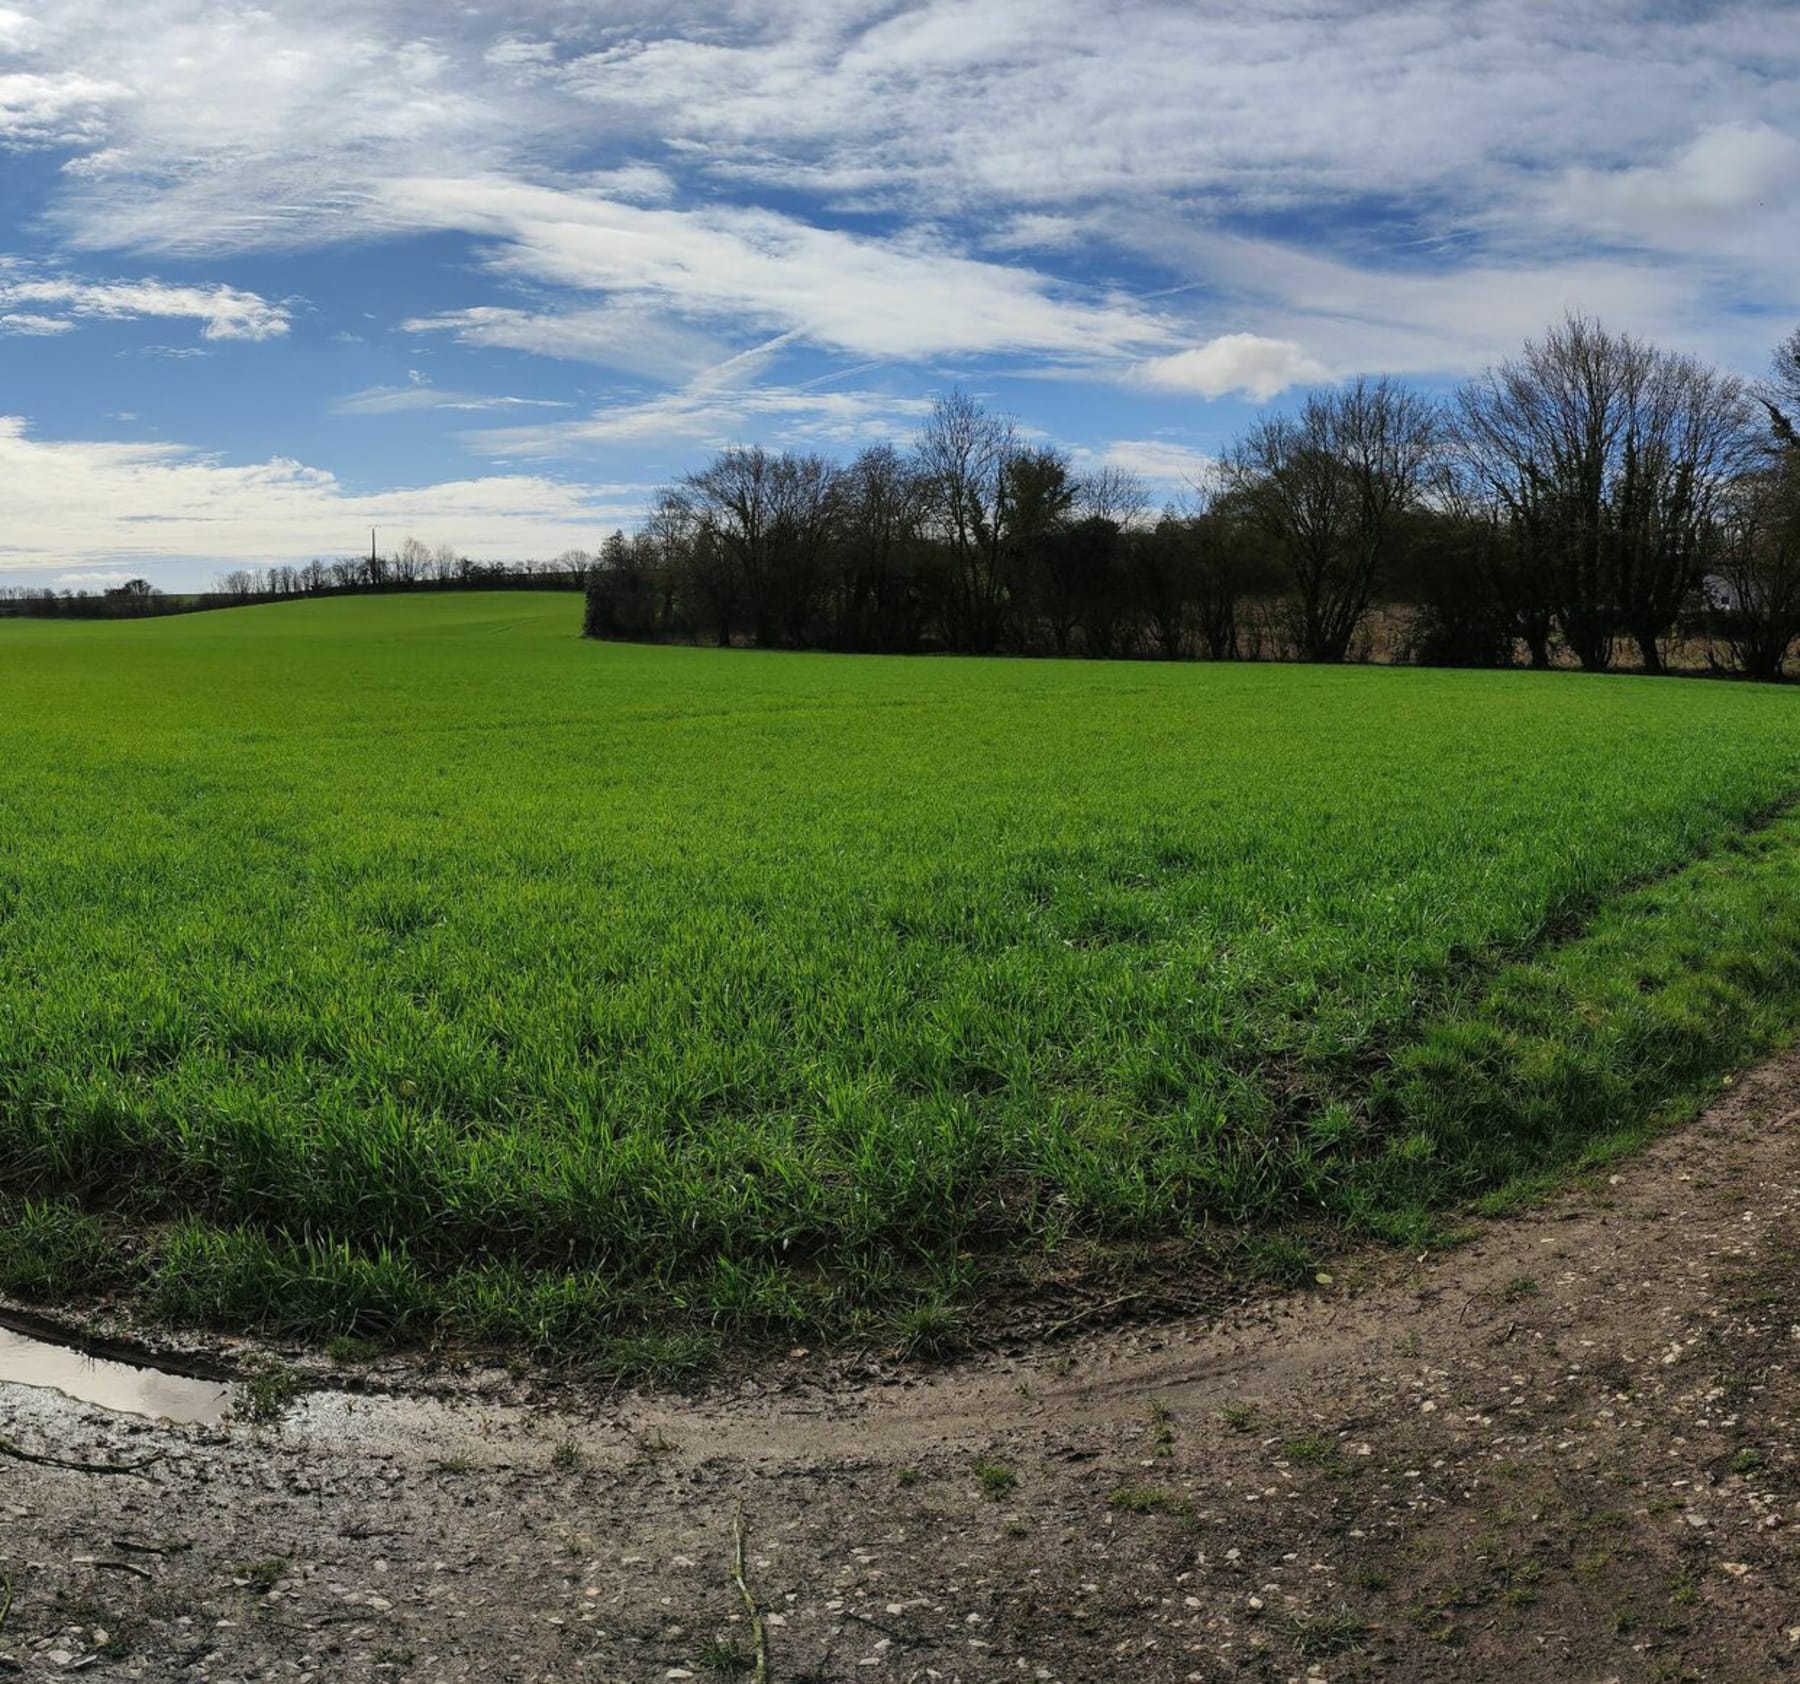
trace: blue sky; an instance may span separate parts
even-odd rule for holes
[[[933,394],[960,383],[1091,464],[1130,467],[1161,497],[1178,492],[1260,405],[1365,370],[1447,387],[1572,308],[1754,375],[1800,318],[1800,14],[1791,1],[1579,0],[1554,8],[1521,0],[915,0],[523,0],[509,4],[0,0],[0,583],[98,584],[137,573],[181,587],[235,565],[355,551],[371,526],[496,559],[554,555],[631,522],[655,486],[726,443],[754,441],[841,453],[912,432]]]

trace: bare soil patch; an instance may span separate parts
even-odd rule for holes
[[[1396,1680],[1765,1681],[1800,1674],[1800,1052],[1746,1077],[1705,1116],[1623,1164],[1444,1255],[1342,1260],[1318,1290],[1199,1317],[1090,1335],[936,1371],[877,1366],[827,1372],[806,1359],[706,1398],[315,1393],[277,1429],[161,1427],[71,1405],[48,1392],[0,1386],[0,1440],[80,1462],[160,1458],[132,1477],[106,1478],[0,1457],[0,1569],[14,1595],[0,1633],[0,1673],[160,1679],[345,1678],[631,1680],[726,1677],[755,1659],[751,1623],[733,1576],[735,1513],[744,1504],[746,1582],[765,1616],[771,1676],[778,1680]]]

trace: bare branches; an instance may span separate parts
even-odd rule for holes
[[[1144,526],[1152,505],[1149,489],[1137,475],[1119,467],[1109,465],[1082,476],[1076,485],[1076,503],[1084,517],[1108,520],[1123,530],[1135,529]]]
[[[1781,444],[1761,467],[1738,477],[1724,497],[1718,520],[1718,538],[1710,590],[1713,628],[1735,669],[1755,679],[1778,679],[1800,630],[1800,445]]]
[[[139,1475],[147,1468],[162,1460],[162,1453],[157,1453],[131,1463],[98,1464],[60,1458],[26,1451],[11,1440],[0,1438],[0,1454],[30,1464],[92,1475]]]
[[[1010,470],[1020,452],[1012,420],[992,413],[960,390],[939,398],[914,447],[914,467],[919,476],[927,532],[945,549],[949,563],[949,603],[953,640],[966,649],[981,651],[998,648],[1007,596],[1004,560]]]
[[[1342,661],[1363,618],[1398,535],[1401,518],[1420,501],[1431,478],[1442,431],[1436,409],[1427,400],[1384,378],[1373,381],[1358,379],[1339,391],[1311,394],[1297,416],[1273,416],[1258,423],[1226,456],[1222,471],[1224,498],[1261,531],[1289,572],[1296,592],[1297,640],[1306,659]]]
[[[1608,331],[1587,317],[1575,316],[1464,388],[1457,401],[1457,436],[1463,464],[1503,509],[1529,569],[1548,594],[1560,631],[1584,667],[1608,667],[1621,634],[1636,642],[1647,670],[1661,670],[1659,642],[1702,581],[1717,500],[1746,462],[1749,412],[1744,386],[1696,361]]]
[[[729,641],[729,615],[740,595],[747,607],[757,643],[795,646],[807,641],[821,590],[824,556],[836,533],[840,499],[840,470],[820,456],[768,451],[758,446],[728,448],[665,495],[661,518],[670,526],[687,529],[687,551],[698,563],[697,580],[725,627],[720,642]]]
[[[734,1527],[733,1579],[750,1622],[754,1657],[754,1684],[768,1684],[771,1676],[767,1627],[748,1583],[746,1555],[748,1531],[743,1502],[740,1498],[736,1512]]]

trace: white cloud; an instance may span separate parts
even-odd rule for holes
[[[1267,401],[1291,387],[1327,379],[1326,369],[1295,341],[1239,332],[1218,336],[1202,345],[1142,363],[1135,372],[1146,385],[1213,398],[1239,392],[1256,401]]]
[[[105,159],[60,211],[78,239],[186,250],[320,241],[407,223],[381,183],[422,174],[510,173],[539,178],[596,157],[879,203],[931,217],[993,205],[1019,212],[1158,200],[1285,209],[1359,192],[1435,196],[1453,215],[1529,189],[1558,169],[1630,167],[1690,139],[1695,125],[1762,124],[1791,132],[1800,47],[1787,0],[1676,8],[1651,0],[1614,0],[1547,18],[1538,0],[1338,0],[1316,7],[1256,0],[915,0],[901,8],[866,0],[701,0],[674,10],[655,0],[574,9],[563,0],[510,0],[505,8],[426,8],[409,0],[265,0],[255,7],[194,0],[32,0],[13,34],[20,104],[92,111]]]
[[[502,35],[489,46],[484,55],[486,62],[497,67],[512,68],[522,66],[546,66],[555,62],[556,50],[553,42],[514,35]]]
[[[72,331],[75,324],[66,318],[54,317],[28,312],[9,312],[0,314],[0,332],[24,336],[53,336]]]
[[[1800,199],[1800,140],[1766,123],[1727,123],[1705,128],[1669,162],[1609,170],[1580,167],[1569,169],[1549,197],[1551,214],[1570,225],[1657,244],[1686,242],[1752,218],[1785,216]]]
[[[448,333],[463,345],[523,351],[542,356],[593,363],[607,368],[660,378],[681,378],[719,361],[724,354],[721,336],[673,318],[652,305],[616,299],[595,305],[534,311],[511,306],[477,306],[405,320],[404,329],[417,334]]]
[[[612,118],[634,110],[645,125],[705,148],[709,161],[753,179],[946,203],[1074,202],[1184,194],[1290,208],[1299,194],[1333,198],[1362,188],[1486,199],[1497,184],[1556,164],[1642,154],[1691,122],[1729,119],[1791,123],[1800,44],[1783,0],[1688,8],[1625,0],[1547,17],[1538,0],[1339,0],[1323,5],[1220,0],[1202,7],[1157,0],[918,0],[902,9],[820,0],[757,8],[727,4],[685,8],[680,25],[616,7],[617,38],[565,69],[564,84]]]
[[[989,232],[983,242],[987,249],[997,251],[1021,251],[1052,252],[1067,251],[1079,246],[1090,237],[1091,232],[1080,219],[1072,216],[1031,212],[1011,217],[1001,226]]]
[[[44,74],[14,71],[0,73],[0,144],[15,148],[49,144],[70,145],[92,140],[101,132],[103,111],[129,96],[127,83],[100,79],[78,72]],[[15,33],[12,42],[0,35],[0,49],[23,44],[23,37]]]
[[[726,207],[698,210],[653,208],[496,177],[453,179],[431,177],[393,183],[389,193],[415,218],[500,239],[490,261],[499,272],[536,283],[595,293],[686,317],[798,334],[819,347],[863,357],[915,359],[958,354],[1023,353],[1096,363],[1169,340],[1168,326],[1123,298],[1066,298],[1036,271],[970,259],[930,236],[871,239],[813,225],[775,211]]]
[[[418,371],[410,371],[406,385],[369,387],[339,399],[331,406],[339,414],[390,414],[424,410],[477,411],[501,409],[541,408],[558,409],[571,407],[564,401],[504,395],[488,395],[438,388]]]
[[[1403,375],[1460,375],[1517,350],[1521,342],[1574,308],[1596,314],[1614,325],[1754,371],[1766,362],[1768,325],[1755,319],[1741,326],[1696,290],[1692,274],[1675,265],[1624,255],[1533,261],[1523,253],[1447,265],[1373,266],[1277,241],[1212,231],[1173,233],[1151,218],[1116,222],[1117,238],[1141,250],[1154,245],[1191,274],[1204,293],[1230,300],[1232,312],[1251,335],[1313,347],[1330,377],[1383,371]]]
[[[1159,439],[1113,440],[1097,456],[1101,465],[1115,467],[1137,475],[1159,490],[1182,489],[1205,482],[1217,468],[1217,458],[1194,447]]]
[[[467,436],[480,451],[503,457],[551,458],[609,447],[674,442],[702,451],[750,441],[785,447],[843,450],[884,439],[900,439],[914,432],[931,407],[930,399],[851,391],[834,392],[795,386],[734,387],[693,385],[676,392],[606,406],[585,417],[564,422],[478,431]]]
[[[255,294],[226,286],[169,285],[153,280],[92,282],[64,275],[43,276],[25,273],[19,265],[0,262],[0,307],[21,305],[41,307],[23,318],[33,323],[57,322],[55,327],[38,326],[23,331],[60,332],[82,319],[171,318],[201,321],[203,337],[210,340],[266,340],[289,332],[288,310]]]
[[[19,418],[0,417],[0,482],[7,486],[7,519],[0,527],[0,570],[25,571],[149,564],[159,560],[195,558],[247,565],[355,552],[371,525],[411,533],[491,560],[553,555],[569,547],[592,546],[607,529],[636,520],[646,499],[643,487],[577,484],[537,474],[492,475],[367,494],[352,493],[329,473],[286,458],[236,466],[177,444],[34,440]]]
[[[104,588],[125,583],[139,576],[128,571],[116,570],[65,571],[55,577],[55,586],[73,589]]]

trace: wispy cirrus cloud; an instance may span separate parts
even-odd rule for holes
[[[467,436],[475,448],[498,457],[546,458],[600,452],[630,444],[677,443],[713,449],[753,439],[775,445],[808,448],[852,448],[912,432],[932,406],[927,396],[832,388],[828,381],[773,385],[763,377],[787,345],[791,336],[777,336],[701,372],[676,390],[645,397],[620,399],[570,420],[476,431]]]
[[[1150,438],[1113,440],[1094,454],[1099,465],[1118,468],[1136,475],[1159,494],[1181,494],[1206,483],[1218,467],[1218,457],[1193,446],[1170,440]]]
[[[365,388],[336,400],[332,407],[339,414],[388,415],[424,410],[468,411],[472,412],[514,409],[561,409],[570,407],[567,401],[506,395],[489,395],[439,388],[420,372],[413,370],[405,384]]]
[[[407,332],[420,335],[447,335],[463,346],[525,352],[538,356],[599,365],[616,371],[679,379],[721,361],[728,353],[717,326],[709,330],[652,303],[611,298],[597,303],[571,302],[535,309],[512,305],[482,305],[408,318],[401,324]]]
[[[493,456],[553,459],[649,443],[679,443],[703,451],[750,441],[809,449],[858,447],[866,443],[911,435],[931,409],[931,399],[864,392],[822,392],[801,387],[761,385],[740,390],[689,390],[614,403],[571,421],[481,430],[466,435],[471,446]]]
[[[1101,362],[1169,339],[1172,328],[1125,296],[1065,295],[1041,272],[969,258],[929,233],[879,239],[826,228],[772,210],[729,207],[674,211],[496,177],[453,179],[425,177],[396,183],[390,191],[415,216],[496,240],[488,261],[500,273],[538,284],[666,310],[677,317],[796,334],[823,348],[859,357],[918,359],[944,355],[1027,353],[1085,363]]]
[[[1650,336],[1754,368],[1766,354],[1767,322],[1719,309],[1681,268],[1601,250],[1555,260],[1533,260],[1523,251],[1468,256],[1453,265],[1420,262],[1398,269],[1377,269],[1329,251],[1302,251],[1281,240],[1220,230],[1173,232],[1155,222],[1122,215],[1111,225],[1116,239],[1135,249],[1156,248],[1184,267],[1197,286],[1232,310],[1255,338],[1292,343],[1334,377],[1383,370],[1410,376],[1462,374],[1515,350],[1521,342],[1570,309],[1586,310]]]
[[[377,8],[342,0],[221,6],[190,0],[37,0],[17,8],[9,48],[36,98],[94,108],[106,139],[70,226],[174,239],[333,237],[336,224],[391,219],[395,206],[367,203],[370,184],[422,173],[498,169],[629,167],[761,182],[825,195],[868,194],[938,216],[957,207],[1183,198],[1281,207],[1361,189],[1485,201],[1557,168],[1628,168],[1718,122],[1792,126],[1791,86],[1800,57],[1783,0],[1742,0],[1680,8],[1635,0],[1548,17],[1532,0],[1344,0],[1326,7],[1230,0],[1200,9],[1167,0],[789,0],[766,8],[706,0],[678,9],[632,0],[584,13],[557,0],[526,0],[458,15],[405,0]],[[152,203],[128,204],[133,183],[197,218],[183,235]]]
[[[49,337],[72,331],[76,323],[66,317],[56,317],[30,312],[0,312],[0,333],[39,337]]]
[[[141,318],[188,319],[200,322],[202,336],[209,340],[264,340],[288,333],[290,320],[287,306],[226,285],[167,284],[156,280],[90,280],[64,274],[35,274],[22,264],[0,260],[0,311],[17,312],[22,306],[25,326],[14,331],[63,332],[84,320]]]

